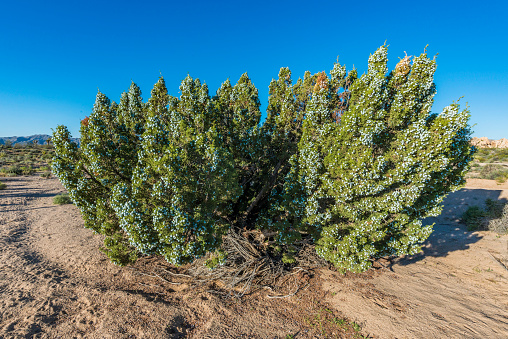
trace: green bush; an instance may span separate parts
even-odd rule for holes
[[[58,205],[71,204],[72,202],[72,201],[68,194],[60,194],[62,195],[58,195],[53,198],[53,203]]]
[[[34,168],[32,168],[29,164],[28,166],[24,166],[20,167],[22,175],[30,175],[34,173],[35,172]]]
[[[484,222],[484,219],[486,215],[486,211],[481,208],[478,206],[471,206],[463,213],[462,217],[462,221],[466,226],[469,231],[473,231],[482,229],[482,226]]]
[[[409,57],[402,59],[393,71],[387,72],[387,46],[381,46],[369,59],[368,72],[359,77],[355,69],[346,73],[346,68],[336,63],[329,74],[306,72],[304,78],[293,83],[289,69],[281,68],[278,79],[271,81],[266,121],[260,126],[259,93],[245,73],[235,86],[226,80],[212,97],[206,85],[189,76],[182,81],[179,98],[169,96],[163,78],[156,83],[147,104],[143,102],[140,89],[133,83],[117,105],[99,91],[92,113],[81,122],[81,147],[73,142],[66,127],[59,125],[51,138],[55,148],[52,168],[83,215],[85,226],[105,235],[105,251],[116,264],[125,264],[134,261],[138,252],[161,255],[170,263],[181,265],[220,249],[222,238],[230,228],[248,230],[260,229],[276,235],[272,238],[282,251],[278,257],[292,263],[292,249],[303,240],[313,242],[319,255],[332,263],[341,271],[362,271],[370,267],[372,258],[390,255],[415,254],[432,231],[432,226],[423,226],[421,219],[441,212],[440,204],[447,193],[461,187],[475,148],[470,146],[469,112],[454,104],[445,108],[441,114],[430,113],[435,89],[433,79],[436,63],[424,53],[411,61]]]
[[[470,231],[481,230],[488,230],[503,234],[508,233],[508,205],[506,202],[489,199],[487,199],[485,203],[485,209],[478,206],[469,207],[463,215],[462,220]]]
[[[50,171],[46,171],[40,174],[40,176],[44,178],[49,178],[51,177],[51,173]]]
[[[481,167],[478,177],[482,179],[495,180],[499,182],[505,182],[508,177],[508,168],[505,167],[501,165],[492,164],[488,164]]]
[[[0,183],[0,190],[4,190],[7,186],[5,183],[1,182]]]
[[[14,176],[21,175],[23,172],[23,168],[15,165],[7,167],[3,167],[2,169],[0,169],[1,172],[5,173],[10,176]]]

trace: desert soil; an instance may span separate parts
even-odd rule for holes
[[[361,335],[377,338],[508,338],[508,235],[500,236],[490,232],[468,232],[458,219],[467,206],[482,205],[487,198],[508,200],[508,184],[499,185],[493,180],[469,179],[466,188],[452,194],[446,199],[443,215],[424,222],[435,223],[434,232],[425,245],[423,252],[416,256],[376,262],[377,268],[361,274],[340,275],[332,269],[323,269],[295,275],[295,286],[301,287],[293,297],[271,298],[269,291],[257,291],[239,300],[222,294],[209,286],[191,286],[163,275],[165,264],[158,258],[143,257],[132,267],[120,268],[110,263],[100,250],[102,237],[84,228],[79,212],[73,205],[54,206],[51,198],[64,191],[57,180],[31,176],[0,179],[7,184],[7,189],[0,191],[0,338],[286,338],[289,334],[296,338],[354,337]],[[360,333],[342,326],[338,318],[361,325]]]

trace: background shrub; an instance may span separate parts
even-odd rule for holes
[[[60,194],[62,195],[58,195],[53,198],[53,203],[59,205],[67,204],[71,204],[72,202],[68,194]]]
[[[20,175],[24,172],[23,171],[22,167],[14,165],[13,166],[3,167],[1,170],[2,172],[8,174],[6,175],[13,176]]]
[[[44,178],[49,178],[51,177],[51,173],[50,171],[46,171],[40,174],[40,176]]]
[[[505,204],[500,204],[501,208],[498,207],[500,211],[498,215],[494,217],[489,219],[487,222],[488,222],[487,226],[490,231],[496,232],[500,234],[508,234],[508,204],[504,203]]]
[[[482,179],[484,179],[495,180],[499,182],[505,182],[508,177],[508,168],[505,167],[501,165],[493,164],[488,164],[481,167],[478,177]]]
[[[480,230],[488,230],[502,234],[508,233],[508,206],[507,202],[487,199],[485,203],[485,209],[478,206],[470,206],[463,215],[462,220],[466,225],[469,231]]]
[[[486,215],[486,211],[480,207],[478,206],[471,206],[463,213],[462,218],[462,222],[466,225],[468,230],[471,231],[477,230],[481,229],[484,222],[484,219]]]

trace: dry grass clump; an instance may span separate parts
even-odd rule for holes
[[[500,234],[508,234],[508,203],[501,201],[496,201],[488,198],[485,203],[486,207],[482,208],[478,206],[470,206],[462,216],[462,220],[470,231],[481,230],[487,230],[499,233]]]
[[[504,205],[501,210],[499,217],[488,220],[487,228],[491,231],[496,232],[500,234],[508,234],[508,204],[504,204]]]

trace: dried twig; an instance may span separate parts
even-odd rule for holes
[[[176,285],[182,285],[182,283],[174,282],[172,282],[162,277],[158,274],[156,272],[152,271],[152,273],[154,273],[156,277],[160,278],[160,279],[169,284]]]
[[[267,298],[283,298],[290,297],[296,295],[297,292],[299,291],[300,287],[299,285],[296,290],[292,293],[286,295],[278,296],[273,296],[267,295]],[[310,284],[308,284],[303,288],[305,288]]]
[[[503,268],[507,271],[508,271],[508,267],[500,260],[498,258],[494,257],[490,251],[488,251],[488,252],[493,259]]]
[[[169,274],[175,276],[184,277],[193,279],[194,277],[190,275],[177,273],[172,272],[169,270],[168,270],[161,266],[158,266],[160,269]]]

